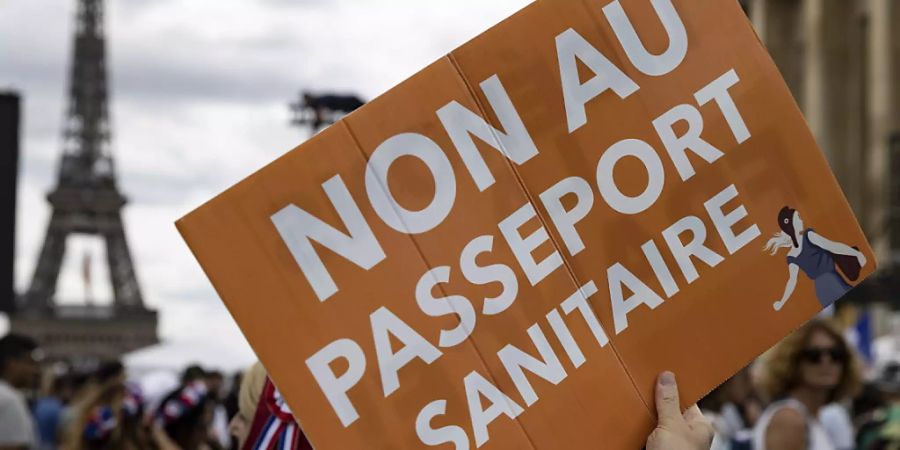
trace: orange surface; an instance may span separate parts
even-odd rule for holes
[[[425,448],[416,431],[416,417],[426,404],[445,398],[447,414],[434,417],[432,428],[459,425],[476,448],[463,379],[472,371],[479,373],[524,409],[514,420],[502,414],[488,425],[489,438],[480,448],[639,449],[653,425],[653,383],[658,372],[672,369],[678,376],[684,405],[692,403],[821,309],[812,282],[801,272],[795,293],[780,312],[773,309],[788,276],[783,252],[771,257],[760,249],[777,228],[776,215],[783,205],[798,208],[806,224],[830,239],[861,247],[869,259],[861,278],[872,272],[875,260],[841,192],[779,74],[735,2],[673,1],[687,30],[688,52],[678,67],[663,76],[646,76],[631,64],[600,8],[609,1],[539,0],[179,220],[179,229],[316,448]],[[383,142],[401,133],[418,133],[432,140],[447,156],[455,182],[455,201],[448,215],[435,228],[410,235],[390,228],[369,203],[365,181],[366,163]],[[291,203],[344,232],[348,231],[321,185],[339,174],[386,256],[368,271],[319,244],[313,245],[339,290],[325,301],[320,301],[269,217]],[[442,355],[430,364],[415,358],[398,371],[399,388],[385,398],[368,316],[383,306],[436,347],[442,330],[455,329],[460,320],[454,313],[431,318],[416,305],[416,284],[429,269],[449,266],[450,278],[431,291],[435,296],[462,295],[473,304],[477,319],[464,343],[440,349]],[[521,165],[507,160],[487,142],[475,140],[495,183],[480,191],[435,112],[453,100],[504,130],[479,84],[497,75],[540,153]],[[586,125],[568,132],[555,38],[571,27],[633,80],[640,89],[623,99],[608,91],[586,103]],[[613,210],[598,193],[596,167],[604,151],[622,139],[641,139],[659,153],[665,179],[659,199],[643,212],[627,215]],[[304,361],[334,340],[352,338],[367,357],[364,375],[347,393],[360,417],[344,428]],[[696,175],[682,182],[651,121],[680,103],[695,106],[703,117],[702,138],[725,153],[712,163],[689,156]],[[590,184],[594,205],[575,226],[585,248],[573,256],[539,195],[558,182],[576,175]],[[557,385],[524,370],[539,400],[529,406],[497,354],[509,344],[541,360],[526,330],[537,323],[566,373]],[[483,314],[482,304],[502,291],[501,283],[474,284],[461,274],[460,254],[469,242],[481,235],[493,236],[493,250],[477,257],[477,265],[505,264],[514,271],[519,288],[514,303],[498,314]],[[530,202],[538,214],[520,226],[523,237],[544,227],[550,236],[531,255],[538,261],[558,253],[563,263],[532,286],[497,224]],[[689,284],[662,238],[663,230],[689,214],[701,219],[707,231],[705,245],[724,258],[715,268],[693,259],[699,277]],[[618,262],[664,299],[655,309],[642,304],[627,314],[628,328],[616,334],[606,269]],[[388,173],[387,188],[405,209],[424,209],[436,194],[436,183],[423,163],[411,157],[400,157]],[[740,194],[722,208],[726,213],[743,204],[748,214],[734,225],[735,233],[756,225],[762,234],[730,255],[702,203],[732,184]],[[699,106],[693,93],[732,69],[741,80],[728,90],[752,135],[740,145],[714,102]],[[667,37],[649,1],[635,0],[621,3],[649,52],[659,54],[667,48]],[[560,304],[590,280],[599,289],[588,300],[610,342],[599,346],[585,319],[562,311]],[[618,164],[613,176],[624,194],[635,196],[648,184],[647,171],[631,157]],[[658,247],[679,291],[668,299],[640,248],[651,238]],[[585,358],[577,368],[546,318],[551,311],[559,312]],[[338,360],[331,368],[339,376],[348,364]],[[575,205],[574,196],[561,198],[566,209]],[[580,67],[582,82],[594,75]],[[403,345],[394,339],[393,352]]]

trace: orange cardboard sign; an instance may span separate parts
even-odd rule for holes
[[[179,229],[317,449],[442,448],[640,449],[654,424],[653,385],[661,370],[676,372],[684,404],[691,404],[874,270],[871,250],[784,82],[735,1],[649,0],[538,0],[179,220]]]

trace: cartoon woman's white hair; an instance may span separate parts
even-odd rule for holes
[[[793,241],[790,236],[786,233],[782,231],[778,231],[770,238],[764,247],[764,251],[769,253],[771,255],[775,255],[779,249],[784,248],[793,248]]]

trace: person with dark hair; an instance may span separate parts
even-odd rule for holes
[[[860,365],[840,332],[830,323],[819,320],[813,320],[784,339],[763,356],[759,368],[759,389],[772,402],[757,423],[754,432],[754,449],[759,450],[835,450],[834,443],[818,419],[821,407],[833,402],[841,402],[851,397],[857,390],[861,377]]]
[[[207,374],[205,370],[198,365],[190,365],[182,372],[181,381],[182,387],[186,386],[196,381],[202,381],[206,379]]]
[[[774,255],[782,248],[788,249],[787,260],[789,275],[782,297],[772,304],[776,311],[781,309],[791,296],[796,286],[799,271],[802,269],[807,276],[814,281],[817,298],[823,307],[828,307],[852,288],[836,271],[836,262],[846,261],[848,256],[853,267],[843,271],[852,280],[858,277],[859,269],[867,264],[867,258],[861,251],[842,243],[830,240],[810,228],[806,228],[798,211],[786,206],[778,214],[779,230],[767,243],[764,250]]]
[[[221,449],[220,445],[209,438],[209,430],[212,422],[215,404],[210,397],[205,382],[201,379],[192,381],[170,393],[165,397],[154,415],[153,435],[158,447],[164,450],[210,450]]]
[[[100,384],[104,384],[112,380],[117,379],[124,380],[125,376],[125,366],[119,361],[113,360],[111,361],[106,361],[100,364],[93,375],[93,378]]]
[[[0,339],[0,450],[29,449],[36,445],[36,438],[35,427],[24,397],[20,391],[35,389],[40,375],[39,358],[37,354],[38,346],[35,340],[19,334],[9,334]]]

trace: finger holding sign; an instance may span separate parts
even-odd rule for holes
[[[658,423],[656,428],[649,437],[646,446],[647,450],[706,450],[710,448],[713,436],[713,429],[709,421],[702,414],[696,405],[691,406],[683,415],[681,411],[677,387],[673,372],[664,372],[658,377],[656,389],[656,404],[658,419]]]

